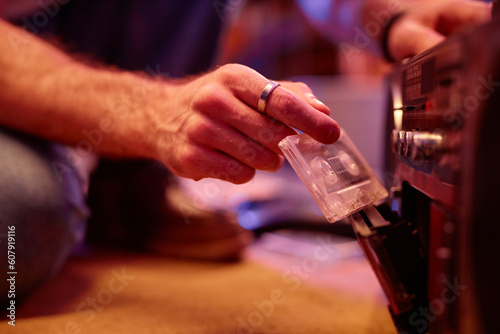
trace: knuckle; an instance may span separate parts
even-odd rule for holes
[[[184,151],[181,156],[182,161],[183,165],[191,166],[190,167],[190,169],[195,171],[202,172],[201,175],[205,171],[207,167],[207,163],[204,158],[204,155],[199,153],[197,149],[189,148]]]
[[[203,111],[217,106],[220,101],[219,97],[220,89],[215,83],[208,83],[197,90],[193,97],[192,104],[195,109]]]
[[[217,72],[218,78],[223,85],[228,86],[234,86],[236,82],[242,78],[247,70],[246,66],[238,64],[234,64],[226,64],[220,67]]]
[[[295,82],[295,83],[301,91],[303,91],[308,92],[312,90],[310,88],[306,83],[302,82],[298,81],[300,82]]]
[[[197,140],[206,138],[210,138],[214,135],[214,131],[211,123],[205,120],[201,117],[193,117],[190,122],[187,123],[186,128],[187,136],[193,140]]]
[[[283,90],[279,94],[275,94],[271,96],[271,101],[274,105],[274,107],[278,115],[288,114],[289,112],[295,108],[296,104],[296,100],[292,94],[290,92],[286,91],[282,92]]]
[[[227,64],[220,67],[217,72],[216,71],[219,80],[224,83],[229,80],[233,80],[234,74],[238,71],[238,67],[234,64]]]
[[[233,74],[241,72],[245,67],[246,66],[234,63],[230,63],[228,64],[222,65],[219,69],[220,72],[226,75],[233,75]]]

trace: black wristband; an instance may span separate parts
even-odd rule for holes
[[[390,54],[388,44],[389,34],[391,29],[395,22],[405,14],[404,12],[399,12],[391,17],[389,21],[385,26],[382,32],[381,44],[382,48],[383,54],[386,60],[390,62],[395,62],[395,61]]]

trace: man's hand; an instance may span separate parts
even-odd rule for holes
[[[214,71],[177,85],[169,85],[167,94],[172,98],[160,102],[152,111],[151,134],[156,147],[156,155],[171,171],[180,176],[198,179],[209,177],[217,178],[236,183],[244,183],[252,178],[256,170],[275,171],[281,167],[283,160],[278,144],[284,137],[297,133],[292,127],[309,134],[320,142],[331,143],[338,139],[340,132],[337,123],[328,116],[330,109],[313,97],[310,89],[303,83],[282,82],[267,99],[266,116],[256,110],[259,97],[269,80],[250,68],[241,65],[231,64],[220,67]]]
[[[388,39],[388,49],[391,56],[396,60],[401,60],[408,57],[413,56],[437,44],[446,38],[450,34],[487,22],[491,17],[491,5],[481,2],[460,0],[462,1],[423,1],[415,2],[410,10],[397,20],[391,28]]]
[[[330,110],[315,98],[307,86],[300,83],[283,82],[267,98],[266,116],[256,110],[259,98],[269,80],[250,68],[240,65],[225,65],[211,72],[194,78],[180,79],[156,79],[130,72],[91,67],[75,61],[56,48],[22,30],[0,20],[0,82],[2,86],[0,93],[0,124],[28,133],[77,147],[76,153],[84,156],[93,152],[117,157],[152,158],[160,160],[175,174],[195,179],[214,177],[237,183],[249,181],[257,170],[276,171],[284,161],[277,144],[285,137],[295,133],[294,127],[325,143],[336,142],[340,133],[337,123],[328,116]],[[15,48],[11,43],[13,38],[21,43]]]

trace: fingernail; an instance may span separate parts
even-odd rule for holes
[[[318,99],[316,98],[315,97],[314,101],[324,106],[325,106],[327,105]]]
[[[305,96],[314,101],[315,102],[316,102],[322,105],[326,106],[323,102],[318,99],[314,94],[310,93],[305,93]]]
[[[330,128],[328,136],[330,138],[334,138],[334,140],[333,142],[337,141],[339,139],[341,130],[340,129],[339,127],[334,127]]]

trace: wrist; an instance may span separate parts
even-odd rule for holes
[[[120,155],[136,157],[153,158],[157,158],[157,154],[160,144],[160,137],[158,134],[158,127],[161,122],[161,116],[169,113],[169,106],[166,102],[170,100],[167,85],[163,79],[150,77],[146,74],[143,75],[134,73],[123,72],[121,73],[123,85],[122,89],[118,89],[113,96],[111,103],[111,116],[116,126],[116,137],[113,145]]]
[[[398,12],[389,19],[389,20],[382,31],[380,43],[381,43],[381,48],[384,58],[389,62],[394,62],[396,61],[391,53],[390,45],[389,40],[390,34],[392,29],[398,20],[400,20],[405,14],[405,12]]]

